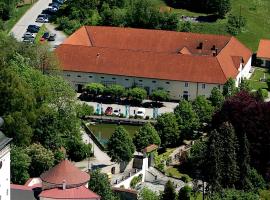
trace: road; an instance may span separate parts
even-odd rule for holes
[[[21,18],[15,25],[10,32],[18,41],[22,41],[23,39],[22,37],[26,31],[27,27],[31,24],[37,25],[40,26],[43,24],[41,23],[34,22],[39,14],[41,14],[42,10],[46,9],[48,6],[52,1],[53,0],[38,0]],[[53,48],[63,42],[63,40],[67,37],[63,32],[55,30],[55,26],[51,24],[47,23],[49,24],[45,24],[48,30],[53,33],[56,33],[56,40],[52,42],[49,43]]]

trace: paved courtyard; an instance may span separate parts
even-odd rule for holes
[[[168,102],[163,102],[163,107],[159,108],[158,111],[158,115],[165,113],[173,112],[175,107],[179,104],[178,103]],[[107,107],[112,107],[113,109],[120,110],[120,114],[121,113],[125,115],[125,105],[111,104],[100,104],[99,106],[101,106],[104,113]],[[154,114],[153,108],[145,108],[146,112],[145,116],[149,116],[151,119],[153,116],[153,112]],[[130,115],[134,115],[136,112],[140,107],[138,107],[130,106]],[[93,106],[95,110],[97,109],[98,105],[100,103],[94,102],[88,102],[82,101],[87,104]],[[145,102],[149,101],[147,100],[143,101]]]

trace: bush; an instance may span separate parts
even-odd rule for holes
[[[131,179],[130,187],[133,189],[135,189],[136,185],[140,182],[142,181],[142,174],[141,174],[138,176],[133,177],[132,181]]]
[[[76,109],[77,113],[77,116],[80,118],[84,118],[85,116],[89,116],[94,114],[94,110],[93,106],[91,106],[85,103],[81,104],[78,104],[77,107],[77,111]]]
[[[181,180],[186,183],[190,182],[191,180],[191,179],[188,175],[184,174],[183,174],[180,179]]]
[[[246,25],[246,18],[245,18],[242,16],[229,15],[227,25],[227,32],[233,35],[237,35],[241,32],[242,32],[243,29]]]

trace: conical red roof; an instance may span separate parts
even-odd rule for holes
[[[90,179],[90,175],[88,173],[84,172],[83,172],[72,164],[71,162],[67,160],[63,160],[62,162],[50,169],[42,174],[41,174],[40,178],[45,182],[58,185],[63,184],[63,180],[64,182],[65,180],[66,186],[73,185],[78,185],[87,183]]]

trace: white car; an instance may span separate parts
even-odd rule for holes
[[[36,19],[36,22],[43,23],[48,23],[49,21],[47,18],[39,17]]]
[[[114,109],[113,111],[113,115],[118,116],[120,116],[120,113],[118,109]]]
[[[137,113],[136,111],[136,115],[141,117],[144,118],[145,116],[145,112],[146,112],[145,108],[138,108]]]
[[[33,33],[27,32],[23,35],[23,38],[34,38],[35,36]]]

